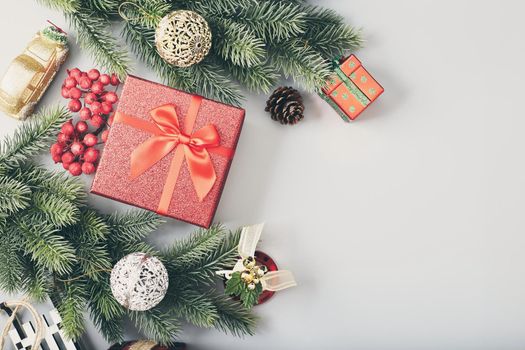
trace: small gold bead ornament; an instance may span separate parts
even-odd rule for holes
[[[212,38],[210,27],[204,18],[195,12],[186,10],[178,10],[172,12],[161,19],[157,27],[155,35],[155,41],[157,50],[160,56],[168,63],[178,67],[188,67],[200,62],[205,58],[211,48]]]

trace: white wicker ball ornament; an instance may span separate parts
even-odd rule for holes
[[[177,10],[163,17],[156,28],[155,39],[156,47],[159,54],[162,58],[170,64],[180,67],[188,67],[201,61],[208,53],[211,47],[212,37],[210,27],[204,18],[195,12],[186,10]]]
[[[116,300],[122,305],[128,309],[134,311],[143,311],[151,309],[161,302],[166,294],[168,287],[168,274],[166,269],[160,260],[144,253],[132,253],[123,258],[115,264],[111,273],[110,282],[112,293]]]

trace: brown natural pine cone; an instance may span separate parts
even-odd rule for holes
[[[278,121],[282,124],[295,124],[304,118],[304,107],[303,100],[299,92],[295,89],[291,87],[278,87],[271,95],[268,100],[265,110],[270,113],[272,119]]]

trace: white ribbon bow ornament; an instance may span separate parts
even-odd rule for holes
[[[238,253],[240,257],[232,270],[228,270],[218,271],[217,274],[224,275],[227,279],[231,279],[233,272],[242,272],[246,270],[244,263],[245,259],[250,258],[254,259],[255,251],[263,229],[264,225],[263,223],[254,225],[243,227],[238,247]],[[291,271],[283,270],[279,270],[277,271],[271,271],[266,273],[260,278],[260,282],[264,290],[277,291],[296,286],[296,282]]]

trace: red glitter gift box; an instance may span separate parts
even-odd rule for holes
[[[203,227],[210,227],[217,208],[243,124],[245,110],[207,99],[129,75],[123,88],[117,111],[90,192]]]

